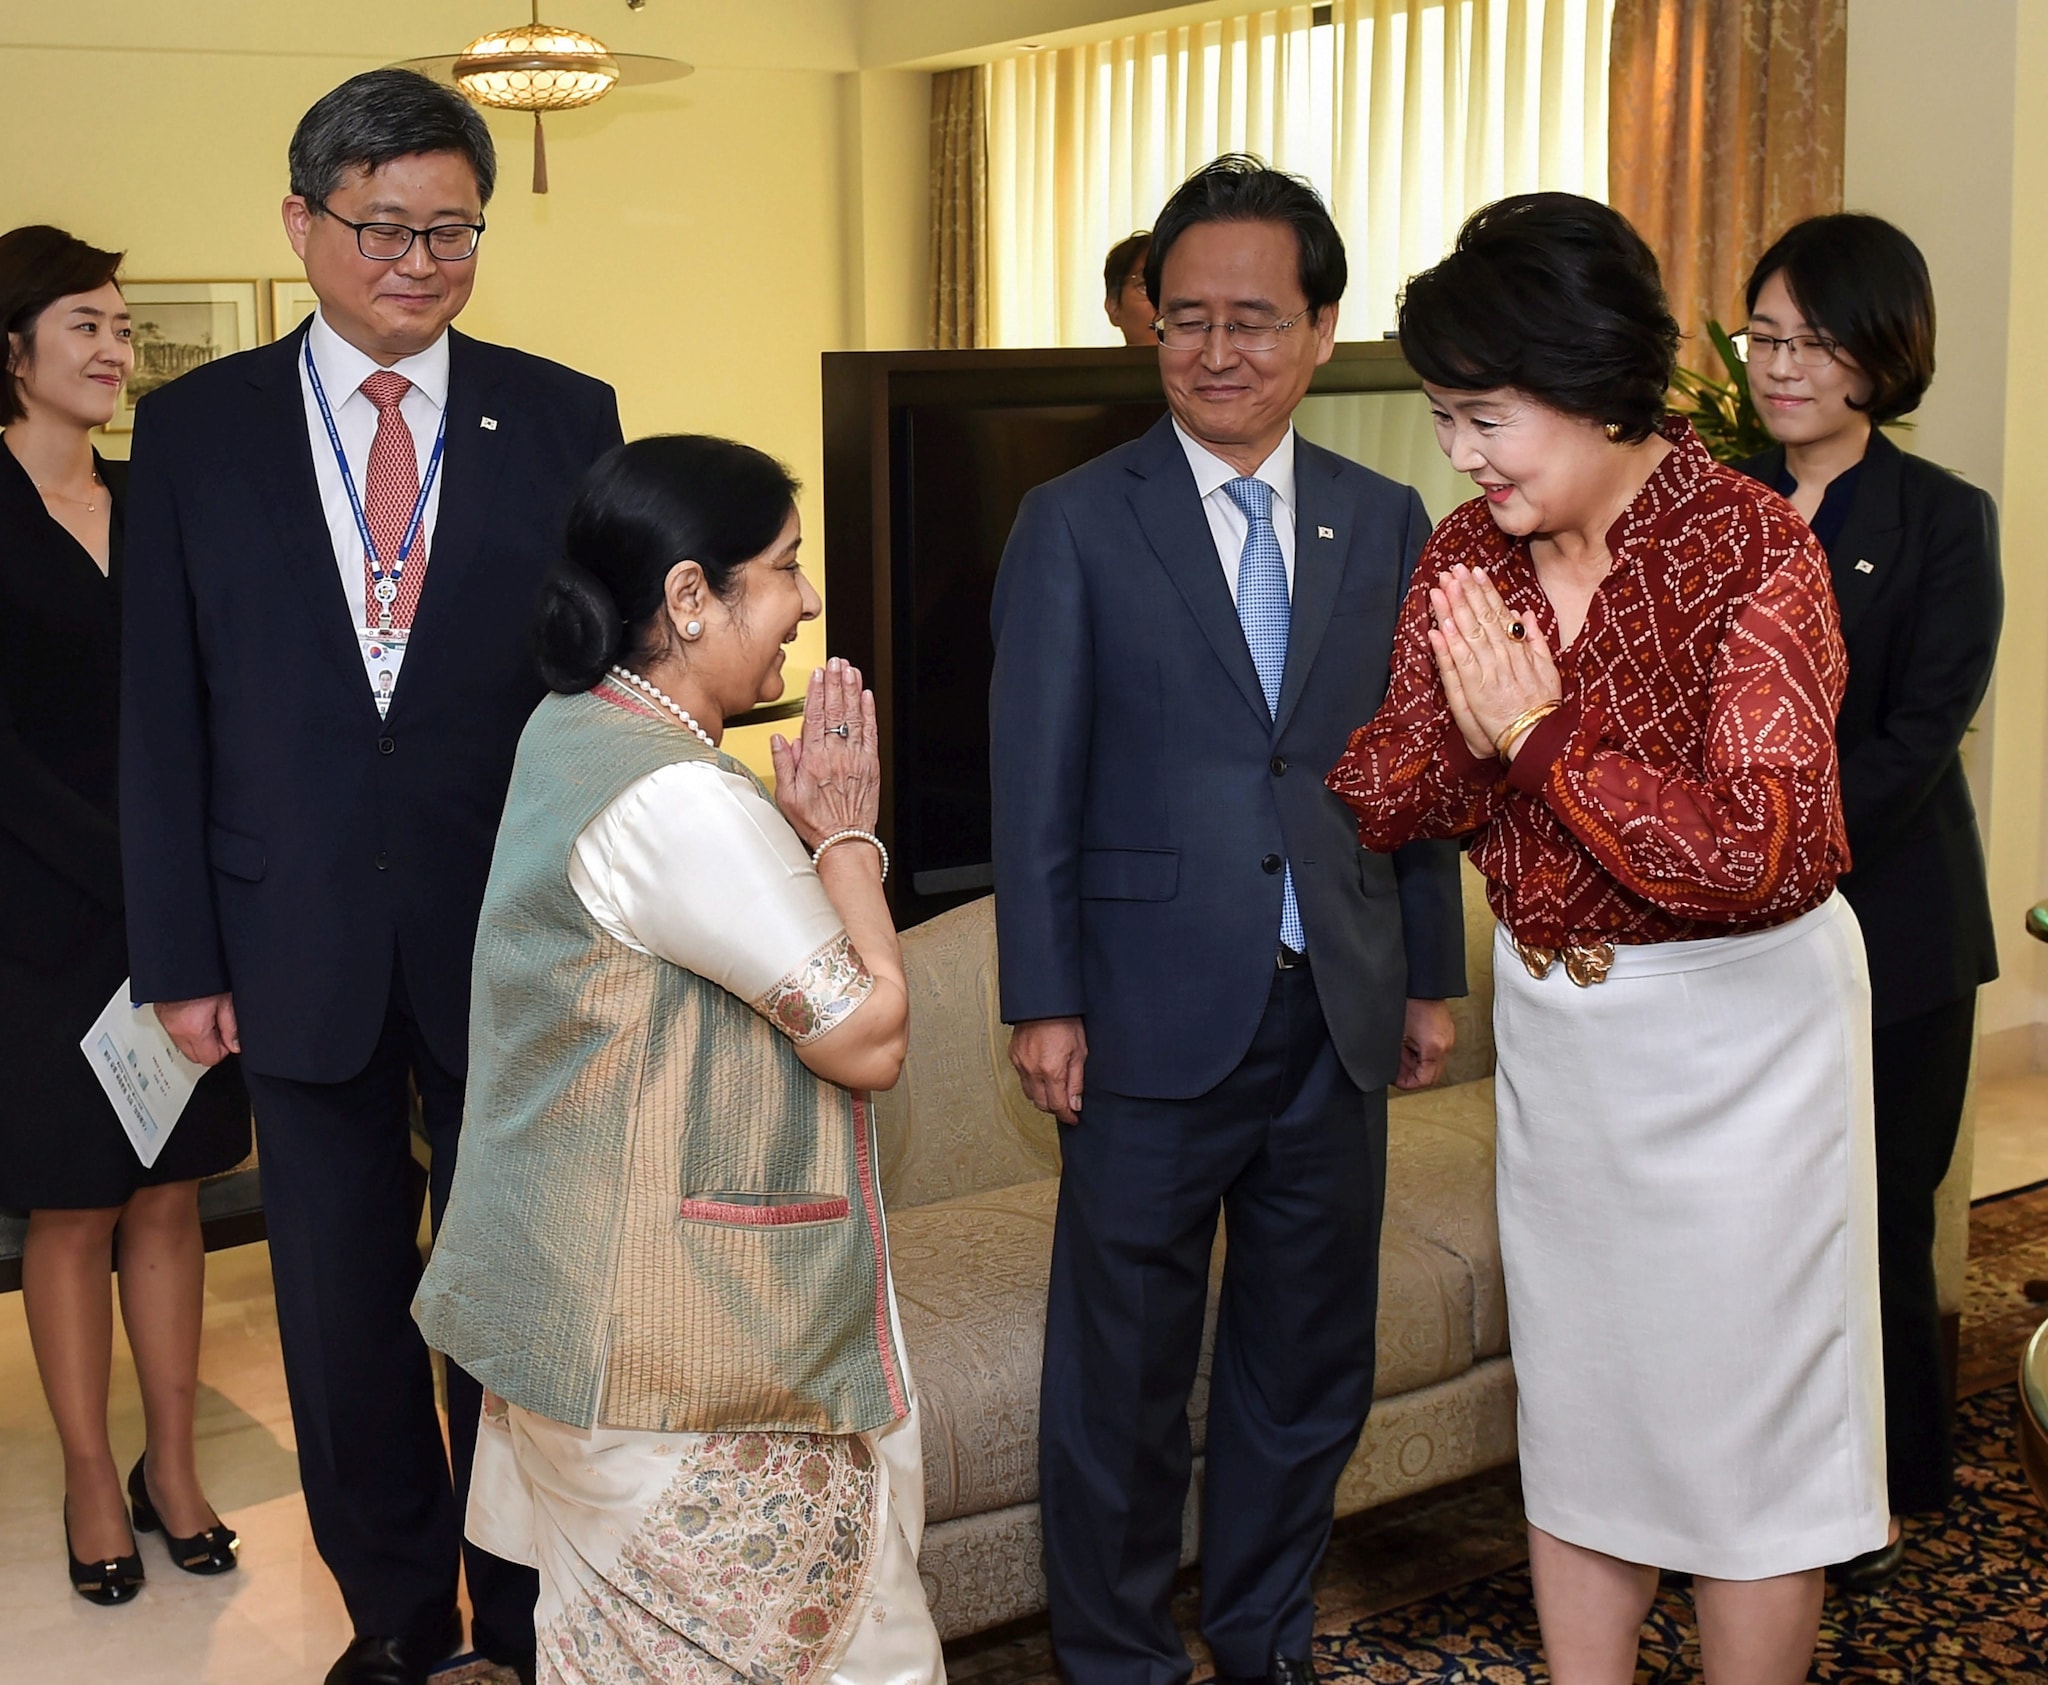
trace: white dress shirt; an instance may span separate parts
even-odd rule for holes
[[[383,366],[337,334],[317,311],[311,319],[308,341],[357,491],[367,504],[368,459],[377,428],[377,407],[359,390],[363,381]],[[322,507],[354,628],[360,631],[365,623],[364,546],[302,355],[297,365]],[[398,410],[413,438],[419,473],[424,476],[448,397],[450,344],[445,330],[431,346],[391,367],[412,383]],[[431,565],[433,540],[443,480],[438,474],[423,517],[422,539]]]
[[[1187,433],[1176,419],[1173,425],[1193,473],[1232,599],[1236,600],[1240,564],[1248,529],[1247,517],[1223,488],[1230,481],[1246,477]],[[1252,476],[1273,489],[1272,520],[1283,558],[1291,601],[1295,569],[1295,432],[1291,425],[1283,438]]]

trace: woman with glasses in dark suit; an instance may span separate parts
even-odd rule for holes
[[[1747,371],[1753,400],[1777,447],[1741,465],[1789,499],[1827,551],[1850,667],[1836,732],[1852,868],[1838,883],[1864,930],[1872,989],[1880,1276],[1891,1531],[1887,1545],[1838,1566],[1831,1577],[1847,1590],[1870,1590],[1896,1574],[1904,1552],[1899,1516],[1943,1509],[1952,1489],[1952,1390],[1942,1351],[1933,1261],[1934,1197],[1954,1150],[1970,1070],[1977,987],[1998,975],[1985,863],[1960,748],[1991,676],[2003,612],[1996,509],[1987,493],[1897,446],[1880,430],[1916,408],[1934,375],[1935,309],[1922,254],[1901,230],[1872,215],[1838,214],[1812,218],[1789,229],[1760,259],[1748,281]]]
[[[136,1530],[168,1529],[174,1565],[204,1575],[233,1569],[237,1539],[208,1505],[195,1470],[194,1422],[204,1269],[196,1183],[246,1158],[251,1134],[240,1074],[232,1061],[202,1081],[152,1167],[141,1164],[78,1044],[129,973],[115,798],[124,463],[100,459],[90,437],[112,417],[133,363],[128,310],[115,277],[120,258],[51,227],[31,226],[0,235],[0,322],[6,355],[0,398],[0,623],[8,631],[0,663],[0,1065],[8,1084],[0,1109],[0,1205],[31,1213],[22,1262],[23,1303],[46,1396],[62,1444],[71,1581],[81,1596],[101,1605],[129,1601],[144,1581],[107,1425],[113,1326],[109,1267],[119,1258],[121,1304],[142,1394],[149,1446],[126,1480]]]

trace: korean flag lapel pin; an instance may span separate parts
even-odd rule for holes
[[[499,425],[496,418],[488,415],[480,416],[480,426],[482,430],[495,431]]]
[[[1865,559],[1859,559],[1855,564],[1855,571],[1860,574],[1868,575],[1874,573],[1874,564]]]
[[[1334,540],[1335,536],[1334,530],[1326,525],[1317,525],[1317,535],[1319,539],[1328,540]]]

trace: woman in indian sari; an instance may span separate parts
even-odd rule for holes
[[[895,1083],[906,1047],[907,998],[874,826],[879,788],[874,707],[857,671],[836,659],[810,675],[801,736],[774,740],[775,798],[719,747],[727,720],[782,693],[785,648],[821,604],[801,571],[794,481],[769,457],[725,440],[669,436],[625,444],[595,465],[581,490],[538,626],[540,668],[552,690],[523,733],[487,890],[476,956],[469,1101],[452,1199],[414,1310],[427,1337],[488,1389],[467,1524],[474,1542],[539,1569],[538,1679],[566,1685],[643,1681],[922,1685],[945,1674],[915,1565],[924,1507],[917,1416],[897,1324],[866,1092]]]
[[[1465,836],[1500,924],[1495,953],[1498,1214],[1519,1394],[1520,1454],[1538,1621],[1558,1685],[1626,1685],[1661,1568],[1691,1573],[1709,1685],[1792,1685],[1808,1676],[1828,1564],[1884,1544],[1887,1522],[1877,1295],[1869,995],[1861,935],[1834,881],[1848,866],[1833,725],[1847,670],[1825,555],[1802,520],[1768,488],[1716,462],[1664,404],[1677,338],[1651,252],[1616,212],[1571,195],[1503,199],[1467,222],[1450,257],[1408,283],[1400,318],[1402,350],[1422,376],[1442,448],[1484,495],[1447,516],[1423,551],[1402,613],[1388,696],[1330,776],[1374,850],[1424,837]]]

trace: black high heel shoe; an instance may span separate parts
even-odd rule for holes
[[[136,1532],[163,1531],[173,1564],[183,1571],[203,1577],[220,1574],[236,1569],[239,1538],[234,1530],[219,1521],[203,1532],[187,1537],[171,1536],[148,1495],[143,1458],[139,1458],[127,1482]]]
[[[113,1606],[133,1600],[144,1584],[145,1574],[139,1551],[89,1564],[77,1558],[71,1546],[67,1499],[64,1509],[64,1527],[70,1578],[77,1594],[96,1605]]]

